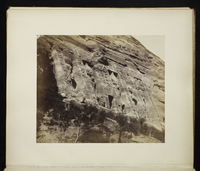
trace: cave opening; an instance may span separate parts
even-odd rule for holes
[[[87,50],[90,52],[93,52],[93,49],[88,47],[87,46]]]
[[[122,108],[123,111],[125,107],[125,106],[123,103]]]
[[[75,80],[72,78],[71,79],[72,85],[74,89],[75,89],[77,85]]]
[[[122,108],[122,112],[124,110],[125,106],[123,103]]]
[[[84,61],[83,59],[82,61],[85,66],[86,62],[85,59]]]
[[[88,62],[88,65],[91,69],[93,67],[93,63],[92,62]]]
[[[94,90],[96,90],[96,83],[94,83]]]
[[[112,71],[108,70],[109,74],[110,76],[112,72]]]
[[[108,94],[110,108],[112,107],[113,96],[109,95]]]
[[[85,66],[87,62],[87,65],[91,68],[95,65],[91,62],[84,60],[82,60],[82,61]]]
[[[102,64],[107,65],[105,66],[109,65],[108,61],[106,57],[102,57],[97,61],[100,62]]]
[[[136,106],[137,104],[137,100],[133,98],[132,99],[135,104]]]
[[[118,74],[114,72],[113,72],[115,77],[117,78]]]
[[[88,76],[91,77],[92,77],[91,73],[87,73]]]

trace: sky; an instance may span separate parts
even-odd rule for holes
[[[150,51],[159,57],[164,61],[165,61],[165,36],[163,35],[131,35],[135,38],[141,43]]]

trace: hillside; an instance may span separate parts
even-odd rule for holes
[[[49,36],[40,36],[37,40],[37,142],[55,142],[72,143],[77,142],[81,143],[88,142],[105,142],[115,143],[119,142],[128,143],[141,143],[164,142],[165,134],[165,62],[148,50],[137,40],[131,36]]]

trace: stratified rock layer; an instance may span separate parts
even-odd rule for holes
[[[82,103],[84,101],[105,110],[109,110],[116,114],[121,113],[127,116],[137,118],[147,118],[147,124],[153,125],[157,129],[162,131],[164,129],[165,89],[165,65],[163,61],[144,47],[141,43],[131,36],[40,36],[37,41],[38,43],[38,61],[42,61],[44,63],[38,62],[38,86],[41,87],[40,83],[43,78],[46,71],[52,69],[54,74],[45,82],[51,87],[52,85],[52,93],[55,86],[55,79],[57,86],[58,94],[62,96],[63,102],[67,103],[72,100]]]

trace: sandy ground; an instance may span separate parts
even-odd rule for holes
[[[49,126],[42,123],[40,127],[40,130],[37,135],[37,143],[75,143],[77,140],[77,143],[118,143],[119,133],[114,133],[110,136],[106,136],[106,132],[99,130],[101,129],[97,126],[91,128],[86,131],[83,132],[83,130],[79,128],[74,126],[69,126],[65,131],[64,129],[59,127],[60,126]],[[162,142],[156,139],[155,138],[140,134],[136,135],[130,132],[126,131],[122,133],[121,139],[121,143],[160,143]],[[77,137],[77,133],[78,135],[78,140]]]

